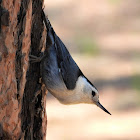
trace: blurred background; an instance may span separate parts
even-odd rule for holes
[[[48,119],[47,136],[47,140],[140,140],[140,1],[138,0],[65,0],[45,0],[45,11],[49,18],[57,34],[63,41],[76,62],[84,73],[94,84],[99,91],[100,97],[100,101],[108,111],[112,113],[112,117],[94,105],[81,104],[79,105],[70,105],[68,106],[60,104],[54,97],[49,94],[47,96],[47,115]]]

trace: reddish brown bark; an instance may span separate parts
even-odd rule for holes
[[[46,98],[45,89],[40,82],[40,73],[39,64],[29,64],[29,53],[35,55],[39,55],[42,48],[45,44],[46,32],[44,31],[44,27],[41,15],[41,11],[43,3],[43,1],[39,0],[3,0],[1,4],[1,12],[3,8],[6,11],[1,14],[1,19],[0,24],[1,28],[0,37],[0,139],[5,140],[14,140],[23,139],[27,140],[32,139],[36,139],[38,140],[45,139],[46,135],[46,124],[47,122],[45,109],[46,105]]]

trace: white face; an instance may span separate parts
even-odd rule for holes
[[[71,96],[67,97],[64,104],[73,104],[82,103],[95,104],[102,109],[102,110],[111,115],[100,103],[99,100],[99,96],[98,92],[96,88],[90,84],[86,78],[82,76],[81,75],[78,79],[75,89],[76,90],[74,90],[69,93],[70,95]]]
[[[78,89],[77,87],[77,94],[79,91],[80,94],[78,95],[82,98],[80,99],[83,103],[96,104],[96,101],[97,103],[99,99],[99,95],[97,89],[90,84],[87,80],[86,78],[82,77],[81,76],[78,80],[78,86],[77,84]]]
[[[98,91],[94,88],[92,88],[92,94],[91,92],[92,96],[93,102],[95,105],[99,100],[99,96]]]
[[[111,115],[100,103],[99,100],[99,96],[98,92],[95,87],[94,87],[90,84],[91,85],[86,84],[86,89],[85,87],[87,94],[92,95],[90,96],[91,98],[91,102],[96,105],[100,108],[107,113]],[[90,100],[89,99],[89,101],[90,101]]]

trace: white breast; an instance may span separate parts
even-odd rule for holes
[[[91,103],[92,101],[91,96],[90,91],[92,91],[92,87],[84,77],[80,76],[77,81],[76,86],[74,90],[67,90],[66,86],[64,84],[63,88],[62,88],[58,90],[52,90],[51,93],[63,104],[70,104],[85,103]]]

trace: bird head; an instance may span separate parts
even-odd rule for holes
[[[82,81],[83,84],[84,82],[83,91],[82,89],[84,96],[85,94],[84,102],[85,100],[85,103],[95,104],[96,105],[100,108],[107,113],[111,115],[101,104],[99,100],[99,94],[97,89],[85,76]]]
[[[83,103],[94,104],[98,106],[100,108],[107,113],[111,115],[101,104],[99,101],[99,94],[97,88],[84,76],[80,76],[78,79],[75,90],[76,92],[76,94],[74,94],[72,100],[70,98],[70,102],[73,103],[75,103],[73,102],[74,100],[76,104],[77,103]]]
[[[106,110],[99,101],[99,94],[95,87],[92,88],[92,94],[91,92],[92,96],[91,94],[93,102],[93,103],[99,107],[100,108],[107,113],[111,115],[111,113]]]

